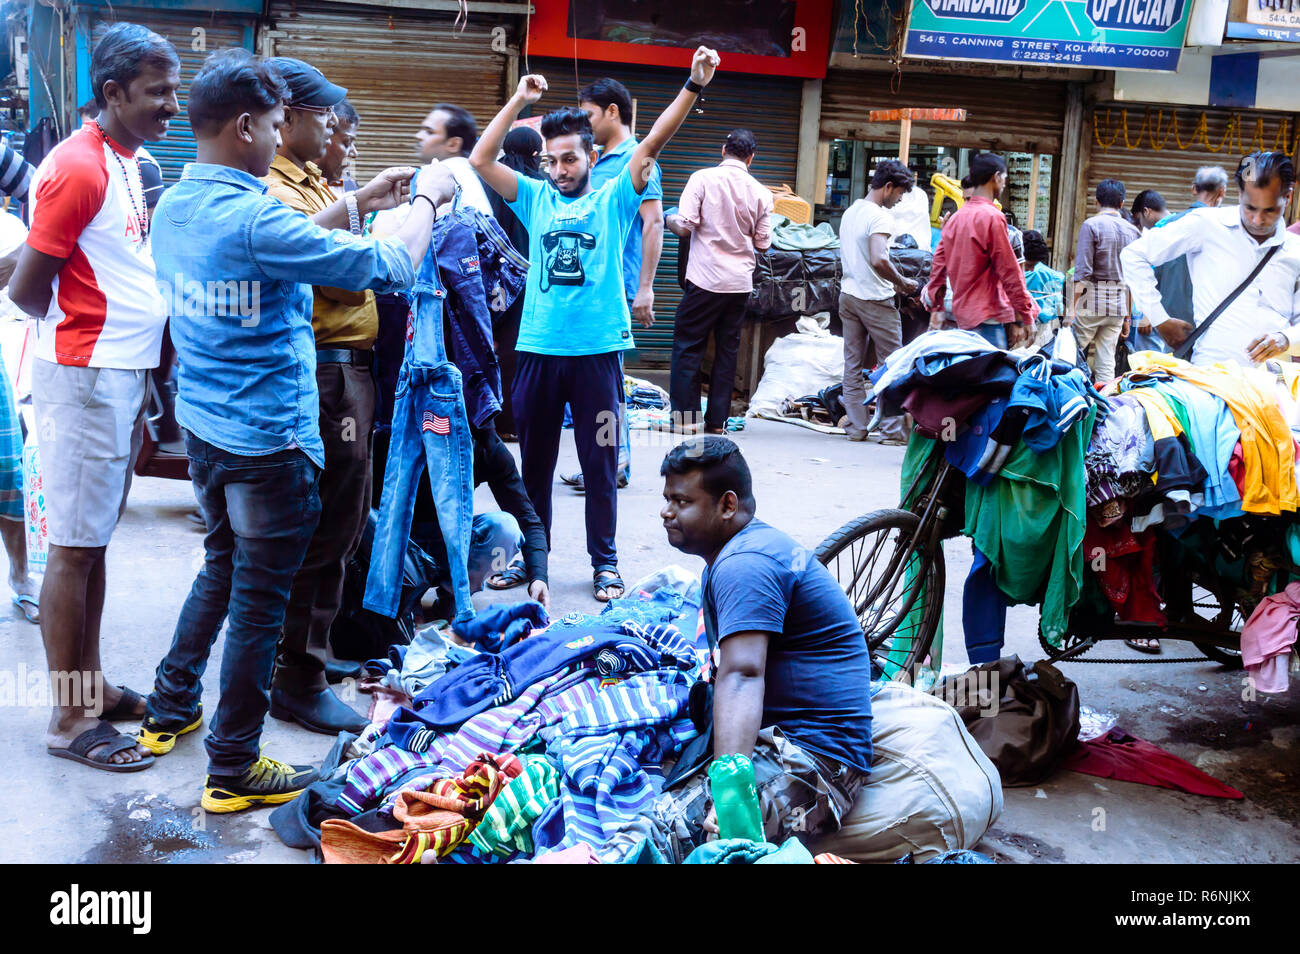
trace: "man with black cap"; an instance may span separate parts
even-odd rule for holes
[[[313,286],[312,321],[316,345],[316,378],[320,395],[320,428],[325,450],[325,466],[320,478],[321,518],[292,586],[272,687],[270,715],[325,734],[361,730],[367,721],[327,688],[326,665],[328,634],[341,602],[346,563],[359,542],[369,509],[372,440],[377,391],[371,371],[372,353],[379,321],[373,292]],[[338,201],[317,163],[323,160],[338,121],[335,110],[343,103],[348,90],[330,82],[318,69],[296,58],[276,57],[267,61],[285,79],[290,91],[276,155],[264,180],[269,194],[309,217],[317,217]],[[353,211],[356,197],[345,196]]]

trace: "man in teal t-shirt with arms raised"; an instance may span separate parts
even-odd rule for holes
[[[622,596],[625,588],[616,568],[616,479],[622,385],[621,352],[632,347],[631,318],[625,294],[622,258],[629,232],[635,223],[659,154],[686,118],[704,86],[711,80],[720,60],[715,52],[701,46],[694,54],[689,81],[634,150],[625,169],[593,191],[590,174],[596,158],[590,121],[583,111],[571,107],[547,114],[541,125],[550,181],[528,179],[495,160],[504,137],[522,109],[537,102],[547,90],[546,80],[537,74],[523,77],[516,92],[488,126],[469,159],[477,172],[509,205],[530,232],[530,270],[517,347],[518,365],[513,391],[525,486],[550,536],[551,498],[565,403],[571,406],[575,440],[586,487],[585,515],[595,597],[602,602]]]

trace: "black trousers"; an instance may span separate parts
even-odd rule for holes
[[[675,418],[691,424],[698,420],[701,389],[700,384],[701,370],[709,336],[713,335],[715,350],[704,422],[706,429],[723,430],[729,416],[744,312],[749,293],[720,293],[708,291],[688,282],[686,290],[676,309],[670,383],[671,409]]]
[[[617,520],[616,477],[620,432],[620,409],[623,398],[621,352],[574,356],[557,356],[520,352],[514,384],[514,407],[519,436],[524,486],[550,541],[554,473],[558,457],[565,403],[570,404],[577,455],[584,478],[587,546],[594,570],[617,567],[615,536]]]
[[[346,565],[360,541],[370,507],[372,433],[376,410],[376,388],[370,367],[321,362],[316,370],[320,401],[320,430],[325,449],[325,467],[319,481],[321,517],[292,585],[275,669],[274,686],[294,695],[326,689],[325,665],[329,632],[341,605]]]

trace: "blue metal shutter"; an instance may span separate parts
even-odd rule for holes
[[[210,52],[233,46],[253,50],[255,18],[226,12],[218,13],[196,10],[161,11],[157,9],[116,6],[97,11],[97,22],[131,22],[143,25],[165,37],[174,45],[181,61],[181,88],[177,94],[182,112],[172,123],[165,140],[145,143],[145,147],[161,166],[165,182],[172,183],[179,179],[184,164],[195,160],[196,144],[186,109],[190,84]],[[199,27],[204,31],[201,36],[193,31]]]
[[[795,185],[802,80],[723,72],[709,85],[696,112],[690,116],[660,157],[665,209],[677,205],[690,173],[721,161],[720,150],[727,133],[741,126],[753,130],[759,147],[750,172],[767,186]],[[687,70],[579,61],[576,86],[574,61],[536,57],[528,66],[547,77],[551,91],[540,105],[551,110],[576,101],[578,89],[596,78],[610,76],[625,84],[636,101],[636,133],[643,136],[681,88],[687,76]],[[638,347],[628,355],[628,364],[637,367],[667,367],[671,358],[674,311],[682,293],[677,281],[677,238],[666,231],[663,253],[655,279],[655,327],[645,330],[634,324],[633,331]]]

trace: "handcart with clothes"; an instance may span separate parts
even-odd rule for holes
[[[816,552],[844,587],[859,614],[878,666],[890,677],[938,672],[942,659],[942,618],[945,584],[944,541],[963,534],[971,539],[972,565],[963,587],[962,624],[971,664],[991,662],[1001,655],[1007,605],[1036,604],[1040,609],[1040,642],[1052,662],[1078,659],[1103,640],[1126,640],[1133,648],[1151,651],[1153,640],[1190,642],[1202,656],[1126,654],[1122,662],[1192,662],[1203,658],[1250,670],[1259,691],[1285,692],[1292,667],[1300,601],[1300,529],[1295,465],[1300,431],[1300,367],[1287,361],[1199,366],[1156,351],[1132,354],[1127,374],[1099,390],[1069,357],[999,350],[974,331],[949,330],[926,333],[895,353],[871,375],[878,415],[907,411],[915,422],[903,463],[900,507],[865,514],[837,529]]]

